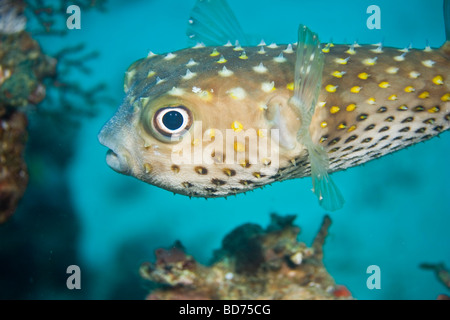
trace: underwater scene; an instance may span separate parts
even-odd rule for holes
[[[0,0],[0,299],[138,299],[289,300],[334,299],[383,300],[450,299],[450,168],[450,21],[450,0],[305,1],[301,0],[93,0],[63,1],[41,0]]]

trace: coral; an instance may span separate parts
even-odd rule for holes
[[[222,248],[214,252],[214,256],[211,266],[205,266],[199,263],[191,256],[187,254],[179,241],[170,249],[157,249],[156,254],[156,262],[143,264],[140,269],[140,273],[143,278],[161,286],[148,294],[147,299],[155,300],[172,299],[277,299],[352,299],[350,292],[343,286],[336,285],[333,279],[326,270],[322,262],[324,242],[331,222],[329,216],[325,217],[322,225],[311,247],[296,240],[301,228],[293,225],[294,215],[282,217],[272,213],[270,224],[265,230],[258,225],[249,223],[236,228],[223,239]]]
[[[439,281],[443,284],[449,289],[450,289],[450,274],[449,270],[446,269],[444,264],[443,263],[435,264],[426,263],[422,263],[419,267],[426,270],[430,270],[434,271]],[[444,294],[440,294],[437,299],[440,300],[450,300],[450,296]]]
[[[23,31],[24,18],[19,14],[21,2],[1,1],[0,6],[0,65],[0,223],[4,222],[14,211],[27,186],[28,178],[27,168],[23,158],[27,134],[27,118],[23,112],[25,107],[42,101],[45,96],[45,88],[43,80],[54,75],[56,62],[57,61],[43,54],[38,44],[27,32]]]

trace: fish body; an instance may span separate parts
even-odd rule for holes
[[[320,44],[317,36],[305,27],[300,26],[298,44],[244,46],[228,43],[223,46],[209,46],[199,45],[168,54],[156,55],[152,53],[130,66],[125,77],[125,99],[115,116],[106,124],[99,135],[100,142],[109,148],[107,162],[115,170],[176,193],[192,196],[209,197],[221,197],[251,190],[278,181],[312,175],[315,192],[321,201],[327,196],[333,199],[325,206],[331,210],[342,206],[341,196],[327,174],[355,166],[415,143],[428,139],[450,128],[450,42],[438,49],[387,48],[380,45],[342,45]]]

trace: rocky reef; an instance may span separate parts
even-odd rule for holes
[[[353,299],[347,288],[336,284],[323,265],[323,247],[331,221],[329,217],[325,217],[311,247],[296,240],[301,229],[293,224],[296,215],[281,216],[272,213],[270,225],[265,229],[258,225],[249,223],[236,228],[223,239],[221,249],[215,251],[211,265],[207,266],[198,263],[192,256],[188,255],[180,242],[176,242],[170,249],[159,249],[155,252],[156,262],[143,264],[140,269],[140,275],[158,286],[146,298],[151,300],[182,299],[196,300],[201,299],[207,300],[232,299],[248,300],[266,299],[288,300],[315,299]]]
[[[38,43],[24,29],[26,22],[25,18],[22,14],[23,7],[20,1],[15,2],[3,0],[0,4],[0,60],[0,223],[6,221],[13,213],[26,188],[28,180],[27,167],[23,158],[27,135],[27,119],[25,115],[26,108],[39,103],[44,99],[46,91],[43,83],[44,79],[55,75],[56,60],[43,54]]]

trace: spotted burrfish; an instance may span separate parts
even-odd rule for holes
[[[150,54],[130,65],[125,77],[125,99],[115,115],[106,124],[99,134],[99,141],[110,149],[107,153],[107,163],[114,170],[176,193],[194,197],[224,197],[251,190],[277,181],[312,176],[314,192],[325,209],[335,210],[343,206],[343,197],[328,174],[355,166],[431,138],[450,128],[450,1],[443,1],[447,41],[440,49],[389,48],[382,45],[346,45],[320,44],[318,36],[303,25],[299,27],[297,43],[284,45],[272,43],[249,46],[234,40],[244,35],[224,0],[198,0],[190,20],[189,36],[200,42],[193,47],[166,54]],[[236,25],[230,35],[211,18],[215,13],[226,17]],[[228,35],[233,41],[217,46],[215,39],[224,40]]]

